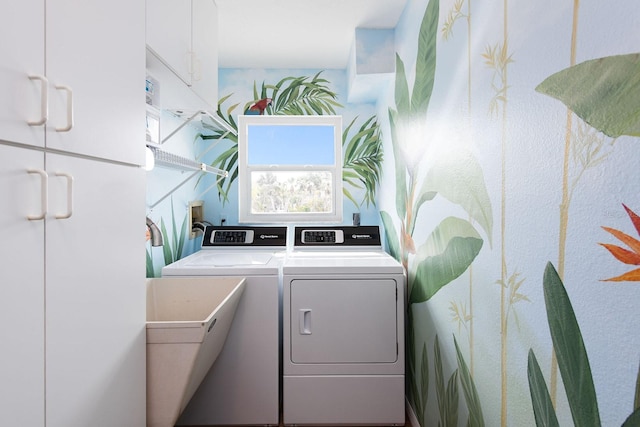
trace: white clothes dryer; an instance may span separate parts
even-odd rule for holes
[[[285,425],[405,425],[405,368],[404,357],[405,275],[403,266],[382,250],[379,227],[295,227],[294,250],[288,254],[283,269],[283,421]]]
[[[224,346],[218,358],[178,420],[176,426],[209,425],[278,425],[280,413],[280,380],[281,322],[280,318],[282,281],[282,267],[287,245],[287,227],[220,227],[210,226],[205,228],[201,250],[163,268],[162,276],[233,276],[246,278],[244,293],[239,303]]]

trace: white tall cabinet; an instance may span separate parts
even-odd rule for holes
[[[0,4],[0,158],[0,274],[0,424],[33,427],[145,426],[145,271],[143,225],[145,210],[144,150],[145,0],[23,0]]]

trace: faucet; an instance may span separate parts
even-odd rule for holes
[[[154,222],[148,217],[146,217],[146,225],[149,230],[151,239],[151,245],[154,247],[163,246],[163,239],[162,234],[160,230]]]

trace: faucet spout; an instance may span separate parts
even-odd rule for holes
[[[154,247],[163,246],[163,239],[162,234],[160,230],[154,222],[148,217],[146,217],[146,225],[148,229],[150,234],[151,244]]]

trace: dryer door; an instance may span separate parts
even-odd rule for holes
[[[293,279],[290,283],[291,361],[295,364],[337,364],[360,363],[394,363],[397,359],[397,281],[388,278],[376,279]]]

